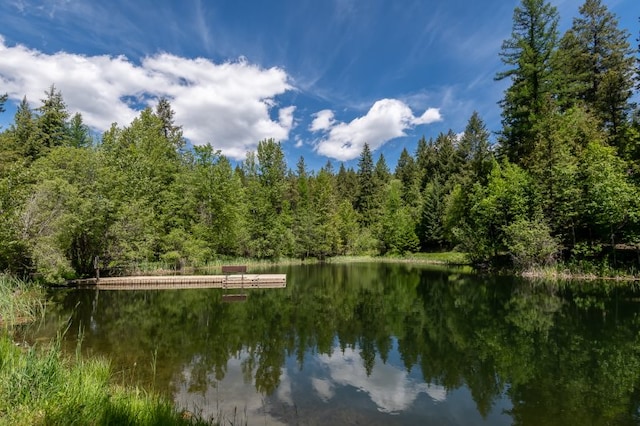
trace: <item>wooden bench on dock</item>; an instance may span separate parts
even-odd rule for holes
[[[222,266],[222,273],[226,275],[237,273],[245,274],[247,271],[247,266],[245,265],[228,265],[226,266]]]

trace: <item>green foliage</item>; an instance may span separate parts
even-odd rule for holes
[[[419,240],[415,233],[415,225],[408,208],[403,205],[401,195],[401,181],[394,179],[389,184],[386,189],[386,199],[383,218],[382,219],[380,240],[382,244],[382,253],[399,254],[417,251],[419,244]]]
[[[504,227],[506,247],[510,255],[515,266],[522,269],[528,269],[537,266],[542,266],[551,265],[555,263],[559,248],[558,244],[552,236],[548,225],[538,218],[531,220],[521,218]]]
[[[67,121],[69,114],[61,93],[52,85],[49,90],[45,93],[46,97],[41,100],[42,104],[38,109],[39,115],[36,122],[38,144],[42,146],[42,149],[50,149],[54,147],[68,145],[71,139],[67,126]]]
[[[314,220],[311,233],[312,239],[310,254],[316,258],[323,259],[337,254],[340,241],[340,237],[338,225],[339,216],[336,207],[336,197],[331,175],[326,169],[322,169],[312,182],[311,191],[311,208],[314,213]]]
[[[443,221],[445,206],[445,194],[443,186],[437,178],[426,185],[423,192],[422,209],[420,220],[417,225],[417,232],[421,247],[424,249],[441,249],[445,242],[445,238],[442,219]]]
[[[557,44],[558,32],[557,28],[559,18],[556,8],[543,0],[522,0],[520,5],[514,9],[512,36],[503,42],[500,56],[503,63],[510,68],[496,75],[496,80],[509,79],[511,83],[500,103],[502,108],[503,126],[501,133],[501,151],[512,163],[525,164],[531,152],[535,136],[535,125],[553,88],[554,72],[551,61],[552,55]]]
[[[576,229],[580,228],[583,206],[581,194],[582,190],[579,178],[580,166],[580,157],[585,146],[591,141],[602,140],[605,136],[598,130],[594,118],[581,107],[573,107],[563,112],[553,111],[540,120],[538,136],[534,149],[530,170],[535,182],[540,198],[539,202],[554,233],[560,236],[566,244],[575,245],[576,235]]]
[[[401,184],[401,194],[403,203],[409,207],[413,218],[416,220],[420,211],[420,207],[421,197],[420,193],[421,187],[420,176],[417,164],[414,159],[405,148],[401,153],[394,174],[396,179],[400,180]]]
[[[383,169],[377,172],[373,164],[372,154],[370,150],[369,145],[365,143],[358,163],[357,178],[357,193],[354,207],[359,214],[361,224],[365,227],[375,227],[379,216],[382,183],[377,176],[377,173],[381,176],[385,174]],[[384,169],[384,164],[383,162],[380,168]]]
[[[77,360],[73,363],[63,357],[59,346],[55,345],[47,349],[31,348],[25,353],[3,334],[0,338],[0,419],[1,424],[48,425],[89,424],[184,425],[197,424],[210,424],[202,420],[185,418],[169,402],[137,389],[116,387],[110,383],[111,375],[109,364],[103,360]]]
[[[628,40],[629,32],[619,29],[617,19],[600,0],[586,0],[579,10],[581,16],[574,18],[572,28],[563,36],[558,54],[560,65],[561,77],[559,91],[564,94],[565,103],[584,103],[599,121],[602,127],[609,130],[611,138],[616,145],[620,146],[627,117],[631,107],[629,100],[632,94],[633,80],[633,57]]]
[[[474,111],[468,122],[464,132],[459,142],[458,151],[467,178],[469,182],[478,182],[484,184],[491,170],[493,156],[490,150],[489,133],[478,112]]]
[[[357,212],[353,208],[351,202],[347,200],[343,200],[337,207],[336,228],[338,232],[338,255],[352,255],[360,253],[360,244],[362,233],[358,220]],[[365,247],[364,252],[369,251],[369,249]]]
[[[630,219],[637,220],[635,215],[638,210],[638,196],[637,189],[629,180],[624,162],[616,156],[614,149],[600,142],[592,142],[587,145],[582,161],[582,180],[584,187],[584,205],[588,223],[594,224],[596,228],[611,244],[615,245],[616,234]]]
[[[286,189],[286,165],[280,143],[277,143],[272,139],[259,142],[256,155],[257,165],[249,155],[245,165],[246,169],[247,189],[247,200],[248,213],[247,220],[249,231],[245,251],[251,257],[275,259],[293,253],[294,238],[290,228],[291,217],[288,204],[285,199]]]
[[[505,233],[509,226],[514,222],[530,220],[533,216],[534,210],[534,195],[529,175],[518,166],[505,161],[501,164],[495,163],[488,180],[487,188],[476,184],[470,198],[470,217],[459,225],[452,227],[452,232],[460,243],[464,251],[468,252],[473,262],[480,263],[485,263],[497,258],[501,254],[509,250],[507,246],[509,240]],[[454,205],[464,201],[452,201],[451,211]]]
[[[289,256],[324,259],[330,256],[411,252],[417,249],[436,250],[461,246],[475,262],[488,263],[511,254],[516,264],[544,263],[545,256],[520,251],[529,237],[523,226],[529,222],[538,241],[557,241],[568,255],[583,243],[603,246],[602,254],[612,252],[615,267],[617,246],[636,248],[640,239],[640,205],[637,200],[640,165],[640,136],[637,114],[629,117],[628,50],[614,16],[597,0],[587,0],[573,26],[557,45],[557,10],[542,0],[524,0],[514,11],[513,35],[503,43],[501,57],[508,69],[495,77],[512,82],[501,102],[503,123],[498,151],[503,162],[497,165],[489,134],[477,111],[472,114],[463,133],[443,132],[431,139],[420,138],[413,156],[404,148],[392,175],[382,153],[375,164],[368,144],[364,145],[356,170],[341,164],[336,174],[330,161],[318,171],[308,171],[302,157],[294,170],[288,170],[282,146],[271,138],[259,142],[256,152],[249,152],[244,162],[235,166],[211,145],[188,147],[167,98],[160,98],[155,108],[146,108],[127,126],[114,125],[96,142],[79,114],[70,114],[60,92],[52,85],[39,107],[32,110],[25,98],[18,107],[13,122],[0,136],[0,271],[34,275],[49,281],[92,275],[94,258],[99,257],[103,265],[113,267],[161,263],[175,269],[205,265],[223,258],[248,257],[271,260]]]
[[[28,103],[25,96],[18,106],[14,118],[14,123],[11,125],[8,133],[11,138],[13,147],[12,148],[27,160],[34,160],[39,156],[44,149],[38,137],[36,122],[36,117]]]
[[[244,225],[244,191],[239,177],[234,172],[228,159],[222,156],[219,151],[214,151],[210,145],[194,148],[195,162],[192,169],[188,174],[184,192],[190,195],[189,199],[194,204],[182,209],[178,208],[173,210],[188,210],[183,213],[185,220],[183,226],[188,229],[187,219],[191,221],[196,239],[204,242],[211,253],[221,255],[235,255],[239,253]],[[177,200],[176,204],[182,204],[186,201],[184,196]],[[196,217],[189,217],[195,213]],[[175,191],[179,194],[183,191]]]
[[[68,124],[69,140],[70,146],[78,148],[89,147],[92,143],[92,139],[89,127],[84,124],[81,113],[75,113]]]
[[[0,274],[0,330],[11,332],[11,329],[17,325],[31,322],[35,320],[42,314],[44,309],[42,288],[34,284],[17,279],[8,275]]]

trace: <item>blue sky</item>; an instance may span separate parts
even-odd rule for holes
[[[496,104],[508,82],[494,82],[495,73],[504,69],[498,56],[502,41],[511,34],[513,10],[519,0],[488,0],[484,1],[374,0],[176,1],[160,0],[3,0],[0,4],[0,92],[8,92],[13,103],[26,96],[35,108],[52,82],[61,90],[71,113],[81,112],[87,123],[100,132],[115,122],[127,126],[141,105],[153,104],[159,96],[168,96],[187,137],[194,144],[210,143],[237,161],[267,136],[281,141],[291,168],[302,154],[310,168],[316,169],[329,161],[355,166],[364,141],[384,156],[392,170],[403,147],[414,153],[417,140],[423,135],[428,138],[447,131],[462,132],[470,115],[476,109],[492,132],[500,129],[500,110]],[[640,10],[638,0],[604,0],[605,4],[619,17],[620,27],[629,30],[632,46],[637,46]],[[569,27],[583,0],[552,0],[560,12],[562,32]],[[4,126],[13,119],[12,102],[0,120]]]

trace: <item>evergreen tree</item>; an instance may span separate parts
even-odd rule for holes
[[[391,174],[388,166],[384,156],[381,152],[375,166],[375,177],[377,181],[380,186],[385,186],[389,182],[391,178]]]
[[[399,180],[405,186],[414,179],[416,170],[415,169],[415,161],[409,153],[406,148],[403,148],[398,160],[394,173],[394,177]]]
[[[435,158],[435,163],[433,169],[433,177],[439,179],[442,185],[446,186],[445,193],[447,193],[452,183],[450,178],[459,178],[459,173],[462,166],[462,160],[458,154],[457,144],[458,145],[457,135],[450,130],[446,133],[439,133],[434,142]]]
[[[76,113],[71,119],[68,125],[68,128],[70,140],[69,142],[72,147],[81,148],[90,146],[92,141],[89,127],[83,123],[82,115],[80,113]]]
[[[458,150],[464,164],[464,167],[468,172],[470,176],[470,182],[478,182],[482,184],[486,183],[487,178],[492,166],[492,153],[490,147],[489,134],[484,123],[477,112],[474,111],[468,122],[464,132],[460,140]]]
[[[358,240],[360,236],[360,226],[358,222],[358,215],[350,202],[344,198],[338,205],[336,215],[336,227],[338,235],[338,240],[337,253],[341,255],[349,255],[359,253]]]
[[[554,78],[552,64],[552,55],[556,47],[558,35],[557,27],[559,18],[556,8],[543,0],[522,0],[521,5],[515,8],[513,20],[513,28],[511,37],[503,42],[500,54],[502,61],[509,69],[496,75],[496,80],[510,79],[511,85],[505,92],[504,97],[499,103],[502,108],[502,119],[503,129],[500,136],[500,151],[510,160],[519,164],[526,163],[532,150],[535,137],[534,128],[547,100],[552,94]]]
[[[381,233],[380,238],[383,253],[397,253],[402,254],[409,252],[416,251],[419,246],[419,240],[415,233],[415,224],[411,216],[409,209],[403,205],[401,197],[401,190],[402,184],[398,179],[392,179],[386,189],[385,201],[381,226]]]
[[[114,126],[103,135],[102,149],[105,156],[105,162],[109,170],[110,179],[105,184],[108,188],[110,198],[114,204],[114,222],[110,230],[110,244],[107,255],[119,262],[158,260],[158,256],[164,253],[163,240],[183,219],[176,212],[180,210],[182,195],[173,192],[176,180],[181,164],[181,159],[174,147],[164,136],[162,130],[163,122],[147,107],[128,127],[121,129]]]
[[[286,191],[286,174],[287,170],[281,145],[272,139],[259,141],[256,156],[247,156],[247,168],[248,190],[247,203],[249,207],[249,215],[247,219],[249,226],[248,254],[260,258],[278,258],[284,255],[291,254],[294,245],[291,230],[291,218],[288,204],[285,199]]]
[[[338,220],[337,215],[335,190],[333,184],[333,176],[323,167],[313,181],[312,190],[312,200],[311,207],[314,213],[314,221],[311,234],[312,238],[311,252],[313,256],[322,259],[337,254],[339,243]]]
[[[538,135],[532,156],[532,163],[529,170],[534,180],[539,198],[539,203],[546,219],[555,235],[559,236],[567,246],[573,246],[576,241],[576,231],[580,226],[579,219],[581,207],[580,185],[579,178],[579,158],[583,149],[591,140],[603,140],[603,134],[598,128],[593,116],[580,107],[576,106],[564,111],[552,111],[538,123],[539,128]]]
[[[636,80],[637,84],[636,86],[636,90],[640,91],[640,32],[639,30],[639,35],[637,39],[636,40],[639,44],[636,52],[638,56],[636,58]],[[640,19],[639,17],[639,21],[640,23]]]
[[[17,151],[24,157],[31,160],[35,160],[40,154],[43,149],[37,135],[36,118],[25,97],[18,106],[14,118],[14,122],[11,126],[9,131],[11,134]]]
[[[371,151],[367,143],[365,143],[358,163],[358,169],[357,173],[358,183],[358,188],[355,205],[356,210],[360,215],[361,221],[364,226],[369,227],[375,222],[378,208],[377,202],[378,200],[378,184],[376,180]]]
[[[194,164],[184,185],[175,185],[171,192],[179,197],[174,208],[176,219],[171,230],[185,230],[188,235],[184,235],[181,242],[167,237],[165,252],[176,251],[183,257],[196,262],[205,261],[216,255],[238,255],[244,227],[244,193],[239,176],[235,173],[228,159],[221,155],[220,151],[215,151],[211,145],[194,146]],[[180,233],[174,235],[179,237]]]
[[[431,181],[435,172],[436,162],[436,153],[435,146],[431,138],[428,142],[423,135],[418,142],[416,150],[417,176],[420,181],[421,191],[426,186],[427,182]]]
[[[296,201],[293,207],[294,217],[294,227],[293,229],[296,241],[296,255],[305,258],[311,255],[313,243],[313,228],[315,220],[314,215],[315,211],[311,205],[310,178],[308,175],[303,157],[301,156],[297,164],[296,177]]]
[[[486,186],[476,185],[470,197],[471,206],[468,221],[463,223],[454,231],[463,248],[475,263],[484,263],[497,259],[500,253],[508,250],[510,242],[507,233],[508,227],[514,223],[524,223],[528,221],[536,221],[534,198],[531,179],[527,172],[518,166],[505,161],[501,165],[495,161]],[[527,226],[518,226],[518,230],[527,229]],[[536,230],[544,227],[536,226]]]
[[[420,220],[416,227],[417,233],[421,248],[424,250],[443,249],[445,242],[445,234],[443,221],[445,210],[445,194],[443,185],[439,179],[434,179],[425,186],[422,196],[422,208]]]
[[[67,127],[67,120],[69,116],[66,105],[63,99],[61,92],[52,85],[49,90],[45,93],[46,97],[42,100],[42,105],[38,108],[39,116],[37,120],[37,127],[39,143],[46,149],[58,146],[68,145],[70,141],[70,137]]]
[[[8,94],[6,93],[1,95],[0,96],[0,113],[6,112],[5,111],[4,105],[8,99]]]
[[[155,114],[159,117],[162,122],[162,132],[165,138],[173,144],[177,150],[184,147],[185,141],[183,137],[182,126],[176,126],[174,122],[174,117],[175,113],[171,107],[170,103],[166,97],[160,98],[156,107]]]
[[[583,102],[587,107],[610,133],[613,141],[618,145],[622,144],[623,132],[631,106],[629,101],[632,93],[634,70],[632,52],[628,39],[628,32],[619,28],[616,16],[608,10],[601,0],[586,0],[579,10],[581,16],[574,18],[572,27],[562,39],[559,57],[563,87],[558,90],[569,92],[563,96],[570,98],[567,102]]]
[[[341,163],[338,173],[336,176],[336,185],[338,197],[341,199],[346,200],[355,208],[355,204],[357,195],[358,179],[356,172],[351,167],[347,169],[344,165],[344,163]]]
[[[401,153],[394,174],[396,179],[398,179],[401,183],[401,196],[404,204],[410,208],[413,217],[417,218],[417,213],[420,203],[420,181],[417,168],[417,165],[414,159],[405,148]]]

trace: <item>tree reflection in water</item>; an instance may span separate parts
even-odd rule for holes
[[[71,317],[71,325],[63,344],[72,352],[81,330],[83,351],[109,357],[122,380],[148,386],[211,414],[236,408],[250,419],[287,423],[365,422],[382,424],[432,421],[441,424],[608,424],[634,424],[638,423],[640,359],[640,321],[635,288],[600,282],[564,284],[527,281],[510,277],[480,276],[462,270],[402,264],[313,265],[275,268],[269,272],[288,273],[287,289],[252,290],[243,303],[225,303],[220,290],[124,292],[64,291],[51,294],[55,302],[37,335],[54,335]]]

